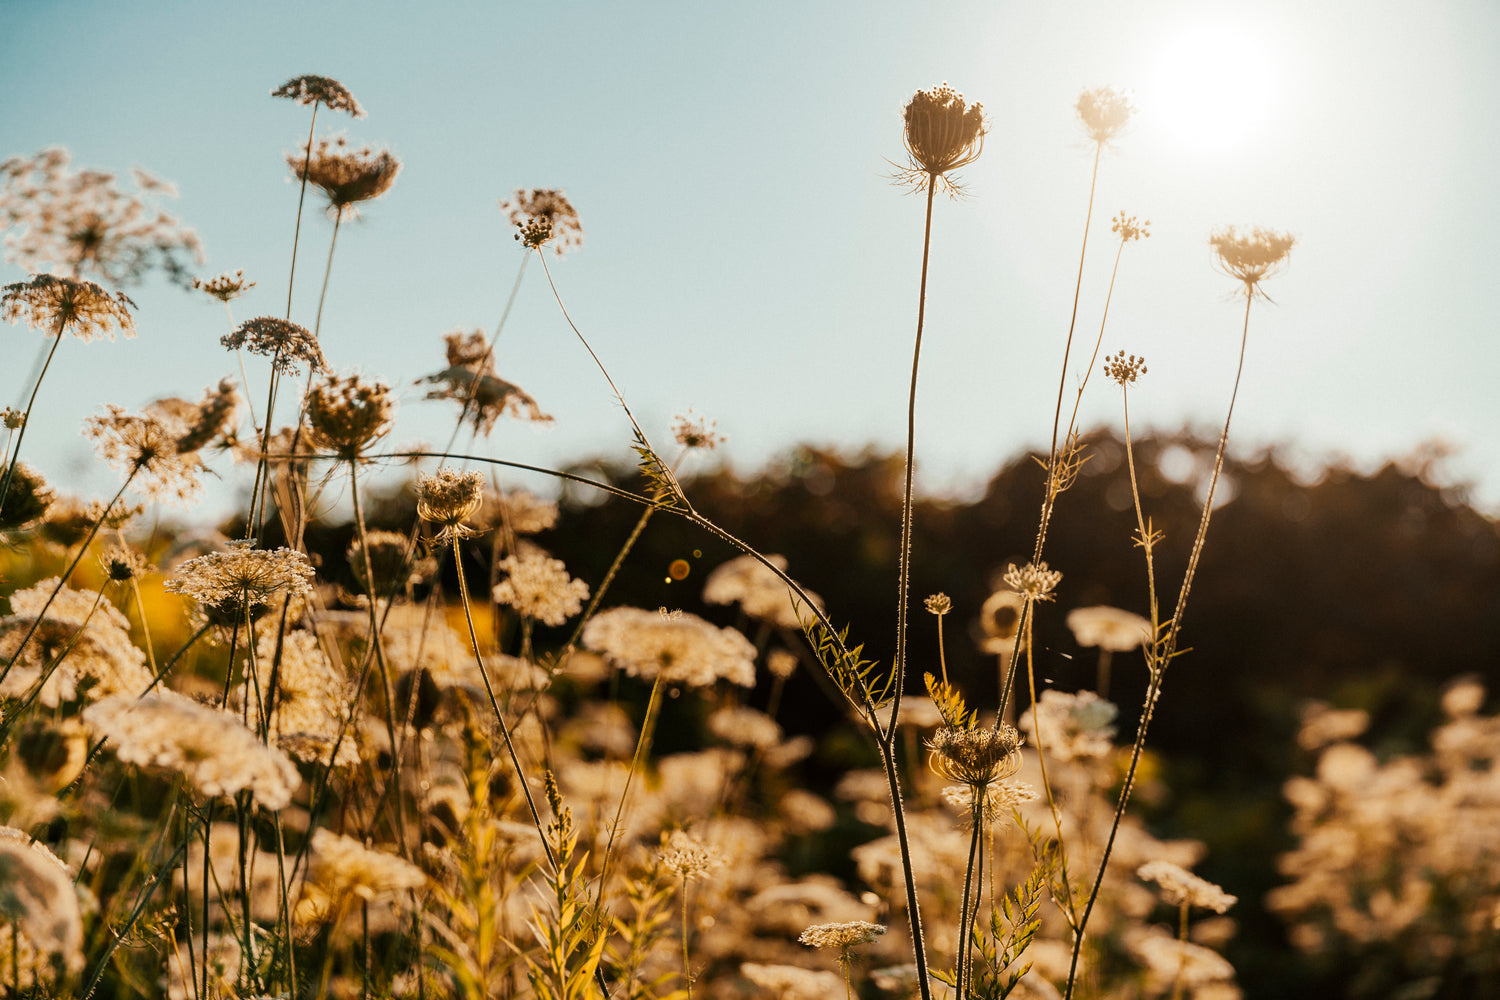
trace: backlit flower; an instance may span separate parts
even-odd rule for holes
[[[1066,617],[1066,623],[1081,647],[1097,647],[1110,652],[1126,652],[1150,641],[1152,633],[1149,621],[1139,615],[1114,607],[1100,605],[1072,609]]]
[[[578,214],[563,192],[555,189],[516,189],[509,199],[500,202],[501,209],[517,229],[516,239],[535,249],[550,242],[558,255],[582,246],[583,232]]]
[[[234,300],[256,285],[256,282],[244,279],[243,269],[239,269],[232,273],[226,272],[206,280],[194,277],[190,286],[224,303]]]
[[[10,987],[29,988],[41,982],[53,981],[81,971],[83,964],[84,931],[77,893],[74,889],[74,875],[54,853],[21,830],[0,826],[0,979]]]
[[[122,293],[110,294],[94,282],[54,276],[49,274],[37,274],[27,281],[6,285],[0,303],[5,319],[14,324],[23,322],[51,337],[69,332],[86,343],[98,335],[113,340],[117,330],[128,338],[135,336],[135,325],[129,310],[135,308],[135,303]]]
[[[1003,722],[998,728],[983,726],[968,728],[957,726],[941,726],[925,744],[931,753],[929,763],[934,771],[945,778],[973,786],[983,786],[1016,773],[1021,764],[1020,747],[1023,741],[1015,727]]]
[[[1167,861],[1153,861],[1138,867],[1137,876],[1143,880],[1157,883],[1164,901],[1171,905],[1186,905],[1208,909],[1220,914],[1224,913],[1237,901],[1237,897],[1223,891],[1220,887],[1197,876],[1178,865]]]
[[[956,187],[948,174],[975,161],[980,154],[986,129],[982,105],[977,103],[970,105],[945,82],[932,90],[918,90],[904,108],[904,138],[910,165],[903,178],[917,186],[942,179],[951,192]]]
[[[169,423],[148,414],[134,415],[113,404],[105,404],[103,413],[85,419],[83,434],[92,441],[99,456],[118,471],[126,475],[132,489],[151,499],[182,507],[190,507],[203,492],[199,476],[203,465],[196,454],[179,450],[179,443],[186,429],[176,421]]]
[[[498,562],[496,568],[507,575],[493,587],[493,598],[497,603],[511,606],[521,615],[551,626],[559,626],[581,611],[583,601],[589,597],[589,586],[583,581],[571,578],[564,563],[550,557],[540,549],[527,545],[518,555],[508,556]]]
[[[271,358],[273,370],[294,375],[299,373],[297,362],[306,362],[316,373],[327,369],[322,350],[310,330],[293,322],[269,316],[261,316],[241,323],[233,332],[222,337],[221,344],[231,350],[241,348]]]
[[[286,155],[286,160],[296,178],[319,188],[329,200],[329,216],[335,218],[349,218],[357,215],[356,205],[379,197],[391,188],[401,168],[401,162],[387,150],[378,150],[367,145],[356,150],[349,147],[346,139],[341,137],[321,140],[308,151],[308,147]]]
[[[363,118],[365,113],[347,88],[334,79],[316,75],[304,75],[293,78],[271,92],[271,96],[291,99],[301,106],[320,104],[333,110],[346,112],[355,118]]]
[[[1246,230],[1228,226],[1213,230],[1209,242],[1215,253],[1218,265],[1223,272],[1241,281],[1247,295],[1252,297],[1258,293],[1260,282],[1283,268],[1290,251],[1296,243],[1295,238],[1289,234],[1255,226]]]
[[[462,472],[449,468],[440,468],[436,474],[419,476],[417,488],[417,512],[420,517],[439,526],[441,540],[455,540],[473,533],[462,523],[477,511],[483,502],[483,476],[477,471]]]
[[[211,621],[224,625],[244,624],[246,617],[257,618],[270,609],[273,599],[279,596],[300,599],[311,593],[314,570],[306,555],[285,547],[274,550],[254,549],[240,544],[226,551],[209,554],[184,562],[166,582],[166,591],[190,596],[201,605]]]
[[[1134,108],[1128,93],[1110,86],[1082,91],[1075,105],[1076,112],[1090,138],[1101,145],[1107,144],[1125,128],[1134,112]]]
[[[703,598],[707,603],[720,604],[738,603],[747,616],[785,628],[800,629],[803,618],[809,617],[814,613],[783,579],[753,555],[745,554],[721,564],[709,573],[704,585]],[[784,572],[788,564],[785,557],[771,553],[765,559]],[[815,604],[821,604],[820,597],[804,590]]]
[[[1049,601],[1054,599],[1053,591],[1062,578],[1061,572],[1051,570],[1045,562],[1027,564],[1023,567],[1009,566],[1004,575],[1004,582],[1013,589],[1027,601]]]
[[[748,688],[755,684],[755,648],[742,634],[731,628],[720,628],[696,616],[679,612],[670,615],[623,606],[603,612],[588,622],[581,636],[585,646],[605,654],[628,674],[652,681],[660,674],[666,682],[708,687],[720,679]]]
[[[465,407],[462,415],[469,419],[477,433],[488,434],[503,415],[538,422],[550,422],[553,418],[541,410],[535,399],[518,386],[498,377],[483,331],[476,330],[469,334],[458,331],[445,335],[448,367],[418,381],[441,387],[427,391],[426,399],[447,399],[457,401]]]
[[[336,457],[351,462],[368,446],[389,432],[393,424],[395,406],[389,386],[378,380],[368,380],[354,374],[348,377],[330,376],[316,383],[308,393],[305,405],[312,443],[317,447],[333,452]]]

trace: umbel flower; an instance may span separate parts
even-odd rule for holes
[[[175,195],[171,186],[138,169],[133,172],[140,195],[119,190],[113,174],[94,170],[70,171],[68,151],[53,146],[29,157],[13,157],[0,164],[0,227],[8,230],[5,259],[31,271],[55,269],[74,277],[93,276],[114,285],[137,284],[151,268],[161,267],[175,283],[186,286],[190,277],[190,264],[202,261],[202,247],[194,232],[152,205],[150,195]]]
[[[345,137],[320,140],[311,147],[304,145],[300,151],[286,155],[286,160],[296,178],[318,187],[329,200],[328,214],[332,218],[339,219],[357,217],[356,204],[380,197],[391,188],[401,168],[400,161],[387,150],[378,150],[367,145],[357,149],[350,148]]]
[[[11,476],[8,490],[0,500],[0,532],[25,527],[44,517],[54,498],[54,493],[41,475],[24,464],[17,463]],[[0,482],[4,481],[7,468],[0,465]]]
[[[440,386],[427,392],[426,399],[449,399],[461,403],[476,432],[488,435],[500,417],[508,414],[516,418],[549,423],[553,418],[542,411],[536,401],[520,387],[498,377],[490,348],[482,331],[476,330],[467,334],[457,331],[444,335],[448,368],[419,380],[418,384],[426,383]]]
[[[902,172],[901,179],[919,190],[929,184],[941,180],[951,193],[958,189],[948,174],[975,161],[980,154],[986,128],[981,104],[968,105],[962,96],[944,83],[935,89],[917,91],[904,108],[904,137],[910,166]]]
[[[100,594],[59,586],[56,576],[10,595],[11,614],[0,619],[0,659],[11,664],[0,672],[0,697],[22,698],[45,677],[37,698],[49,709],[80,698],[92,700],[111,695],[138,695],[148,687],[153,677],[145,667],[146,655],[130,641],[130,622],[113,604],[100,599]]]
[[[527,544],[520,553],[500,560],[495,566],[508,575],[493,588],[493,599],[498,603],[511,606],[521,615],[551,626],[560,626],[581,610],[583,601],[589,597],[589,587],[584,581],[571,578],[563,561],[551,558],[545,551]]]
[[[306,411],[314,446],[331,451],[341,460],[354,461],[366,447],[389,432],[393,424],[394,405],[389,386],[378,380],[370,381],[355,375],[346,377],[331,376],[316,384],[307,396]]]
[[[562,190],[554,189],[516,189],[509,199],[500,201],[500,207],[518,231],[515,238],[533,250],[550,242],[557,255],[580,248],[583,240],[583,231],[578,214]]]
[[[1021,765],[1020,747],[1024,739],[1016,728],[1003,722],[997,728],[985,726],[970,728],[959,726],[942,726],[926,744],[930,751],[929,766],[942,777],[971,786],[981,787],[1016,774]]]
[[[81,971],[83,964],[83,924],[72,871],[54,853],[21,830],[0,826],[0,976],[7,985],[25,990],[45,980],[55,980]]]
[[[1062,572],[1050,570],[1046,562],[1025,564],[1024,568],[1010,565],[1004,575],[1004,582],[1029,602],[1050,601],[1054,599],[1054,590],[1062,578]]]
[[[181,449],[181,442],[191,439],[187,430],[178,420],[163,420],[152,414],[133,415],[114,404],[105,404],[102,413],[85,419],[83,435],[92,441],[100,457],[127,477],[132,489],[151,499],[186,508],[196,502],[202,490],[199,474],[203,465],[194,451]]]
[[[1243,230],[1230,225],[1212,231],[1209,241],[1215,253],[1218,265],[1225,274],[1242,281],[1247,298],[1265,294],[1259,290],[1259,282],[1283,269],[1290,251],[1295,244],[1295,238],[1289,234],[1259,227]]]
[[[0,304],[5,319],[14,324],[22,322],[53,337],[68,331],[86,343],[98,336],[113,340],[116,330],[130,338],[135,336],[135,324],[129,310],[135,308],[135,303],[121,292],[110,294],[95,282],[37,273],[28,281],[5,285]]]
[[[746,616],[785,628],[800,630],[802,618],[812,614],[779,576],[753,556],[746,554],[727,561],[714,569],[705,580],[703,598],[707,603],[720,604],[739,603]],[[784,556],[773,554],[766,556],[768,561],[784,572],[788,564]],[[821,604],[818,595],[807,592],[816,604]]]
[[[585,647],[601,652],[630,675],[653,681],[660,674],[665,682],[707,687],[721,678],[746,688],[755,685],[755,647],[736,629],[718,627],[694,615],[678,612],[668,614],[623,606],[602,612],[587,623],[581,636]]]
[[[1126,652],[1151,641],[1152,631],[1149,621],[1141,616],[1125,610],[1105,605],[1074,608],[1066,617],[1066,623],[1080,646],[1097,647],[1110,652]]]
[[[271,96],[291,99],[296,103],[304,106],[321,104],[333,110],[346,112],[356,119],[364,117],[365,113],[348,89],[334,79],[316,75],[303,75],[293,78],[271,92]]]
[[[253,619],[269,611],[273,597],[284,594],[296,600],[310,595],[315,572],[306,555],[292,549],[261,550],[249,548],[245,542],[224,552],[212,553],[184,562],[165,584],[166,591],[187,595],[196,600],[214,624],[229,625],[243,624],[247,616]]]
[[[105,736],[121,761],[178,772],[204,797],[231,796],[249,790],[263,807],[274,810],[284,808],[301,782],[297,770],[284,752],[264,744],[232,713],[202,705],[172,691],[157,691],[142,697],[112,696],[84,710],[84,721]]]
[[[234,273],[225,272],[207,280],[194,277],[190,285],[194,290],[198,290],[222,302],[227,303],[237,298],[258,283],[244,279],[243,269],[237,269]]]
[[[1104,374],[1122,387],[1134,384],[1140,376],[1146,374],[1148,370],[1145,364],[1145,358],[1129,355],[1128,360],[1123,349],[1113,356],[1108,356],[1103,368]]]
[[[477,471],[462,472],[449,468],[440,468],[434,476],[419,476],[417,488],[417,511],[420,518],[439,525],[439,540],[444,542],[455,541],[474,533],[462,523],[478,510],[483,501],[483,476]]]
[[[1091,139],[1102,146],[1113,140],[1127,125],[1135,109],[1128,93],[1113,87],[1104,87],[1082,91],[1076,103],[1075,109],[1081,123]]]
[[[242,347],[252,353],[271,357],[273,371],[294,375],[299,373],[298,362],[305,362],[315,371],[325,371],[327,367],[322,351],[311,331],[291,321],[269,316],[261,316],[243,322],[233,332],[222,337],[221,344],[232,351]]]

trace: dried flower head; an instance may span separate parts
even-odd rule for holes
[[[367,145],[355,150],[348,146],[347,139],[340,137],[320,140],[314,145],[286,155],[286,160],[296,178],[320,188],[329,201],[328,215],[333,219],[357,217],[356,205],[380,197],[391,188],[401,168],[401,162],[387,150],[378,150]]]
[[[4,483],[9,472],[9,486],[0,501],[0,532],[26,527],[41,519],[46,514],[54,499],[54,493],[41,475],[24,464],[16,463],[13,471],[4,466],[0,466],[0,483]]]
[[[980,805],[985,823],[993,823],[1010,814],[1015,807],[1038,799],[1041,795],[1031,783],[1010,778],[994,781],[981,788],[971,785],[947,786],[942,791],[941,796],[945,804],[958,813],[961,819],[967,822],[973,819],[976,795],[981,794]]]
[[[1143,880],[1158,883],[1164,901],[1175,906],[1184,904],[1212,910],[1222,915],[1237,901],[1237,897],[1224,892],[1222,888],[1195,875],[1178,865],[1167,861],[1152,861],[1137,868],[1137,876]]]
[[[813,614],[782,578],[753,555],[745,554],[730,560],[715,568],[704,581],[703,600],[713,604],[739,604],[746,615],[752,618],[785,628],[800,630],[803,619]],[[765,557],[767,561],[784,572],[788,564],[784,556],[771,554]],[[821,608],[820,597],[804,588],[804,592]]]
[[[1046,562],[1030,563],[1023,567],[1018,567],[1013,564],[1009,566],[1004,575],[1004,582],[1013,589],[1027,601],[1033,602],[1054,600],[1053,591],[1062,578],[1061,572],[1050,570]]]
[[[958,187],[948,174],[975,161],[980,154],[986,129],[982,104],[967,105],[963,97],[944,83],[936,89],[917,91],[904,108],[904,137],[910,165],[902,174],[902,180],[919,189],[940,179],[951,193]]]
[[[291,99],[301,106],[321,104],[333,110],[345,112],[356,118],[363,118],[366,114],[347,88],[334,79],[316,75],[304,75],[293,78],[271,92],[271,96]]]
[[[938,774],[950,780],[973,786],[981,786],[1014,775],[1021,766],[1020,748],[1023,739],[1017,728],[1002,722],[997,728],[985,726],[970,728],[959,726],[941,726],[926,744],[931,753],[928,765]]]
[[[1108,356],[1103,368],[1104,374],[1123,388],[1135,383],[1140,376],[1146,374],[1148,370],[1145,364],[1145,358],[1129,355],[1128,360],[1123,349],[1113,356]]]
[[[308,923],[332,917],[334,908],[327,903],[336,903],[350,896],[367,901],[385,898],[398,898],[402,893],[424,887],[428,880],[422,871],[393,853],[368,848],[355,839],[321,828],[313,834],[309,879],[303,898],[297,905],[298,922]]]
[[[165,589],[169,592],[188,595],[197,601],[214,624],[233,626],[261,616],[270,610],[273,599],[279,595],[298,600],[310,594],[315,571],[305,554],[285,547],[274,550],[252,549],[245,542],[224,552],[212,553],[184,562],[166,582]]]
[[[1114,607],[1099,605],[1072,609],[1067,616],[1066,623],[1081,647],[1096,647],[1111,652],[1126,652],[1151,641],[1152,633],[1150,622],[1142,616]]]
[[[20,830],[8,826],[0,828],[0,974],[9,987],[27,990],[44,982],[54,982],[81,971],[84,963],[82,918],[72,872],[52,851]]]
[[[146,560],[144,554],[134,547],[121,543],[109,547],[100,557],[100,564],[107,578],[112,582],[125,583],[139,579],[146,571]]]
[[[403,592],[409,584],[418,582],[435,569],[434,561],[415,557],[412,541],[407,535],[390,531],[374,530],[366,533],[364,545],[357,536],[349,545],[346,556],[357,582],[368,594],[373,589],[367,577],[365,559],[369,559],[369,570],[374,578],[373,592],[381,597]]]
[[[306,399],[306,413],[314,446],[333,452],[340,460],[353,461],[371,444],[389,432],[393,424],[395,406],[389,386],[382,381],[365,379],[357,375],[344,377],[329,376],[313,386]]]
[[[708,687],[722,678],[745,688],[755,683],[755,647],[734,628],[720,628],[694,615],[678,612],[671,615],[622,606],[601,613],[587,623],[581,636],[584,646],[602,653],[629,675],[653,681],[660,673],[666,682]]]
[[[193,289],[202,291],[211,297],[227,303],[237,298],[258,283],[244,279],[243,269],[237,269],[233,274],[226,272],[206,280],[194,277],[191,283]]]
[[[419,475],[417,490],[417,512],[422,519],[435,523],[440,527],[439,540],[452,541],[472,534],[472,530],[464,526],[463,522],[476,512],[484,501],[483,476],[477,471],[462,472],[446,467],[431,476]]]
[[[589,586],[583,581],[570,578],[564,562],[549,557],[545,551],[527,544],[519,554],[506,557],[496,564],[497,569],[508,575],[493,587],[493,601],[512,607],[521,615],[551,626],[559,626],[581,611],[583,601],[589,597]]]
[[[8,229],[5,258],[29,271],[57,270],[72,277],[95,277],[113,285],[137,284],[152,267],[161,267],[176,284],[187,285],[191,264],[202,262],[202,247],[195,233],[153,205],[152,195],[175,196],[171,186],[140,170],[133,171],[140,195],[119,190],[113,174],[94,170],[69,170],[70,155],[64,149],[53,147],[29,157],[13,157],[0,164],[0,228]]]
[[[940,617],[952,611],[952,603],[948,595],[940,592],[927,597],[924,603],[926,610],[930,613]]]
[[[0,421],[7,430],[13,430],[18,429],[24,425],[26,420],[26,412],[12,407],[5,407],[0,412]]]
[[[684,882],[706,876],[726,863],[723,854],[714,847],[696,836],[683,830],[676,830],[663,835],[658,856],[662,865],[679,876]]]
[[[314,372],[326,371],[327,367],[321,348],[310,330],[293,322],[270,316],[261,316],[243,322],[233,332],[222,337],[221,344],[231,350],[243,348],[253,353],[271,357],[273,371],[294,375],[299,373],[298,362],[306,362]]]
[[[516,189],[509,199],[500,201],[500,207],[518,231],[515,238],[533,250],[549,242],[553,243],[555,253],[561,255],[566,251],[579,249],[583,240],[583,232],[578,214],[562,190],[554,189]]]
[[[1228,226],[1213,230],[1208,240],[1215,253],[1219,267],[1226,274],[1242,282],[1247,296],[1252,297],[1258,293],[1260,281],[1281,270],[1296,240],[1289,234],[1255,226],[1247,231]]]
[[[84,721],[105,736],[121,761],[178,772],[204,796],[230,796],[249,790],[263,807],[274,810],[286,807],[301,780],[295,767],[281,750],[264,745],[233,713],[205,706],[170,691],[157,691],[141,697],[113,696],[85,709]]]
[[[351,686],[320,647],[317,635],[297,628],[283,633],[267,628],[257,637],[256,650],[259,666],[252,683],[249,677],[238,691],[239,705],[248,706],[255,717],[264,719],[269,732],[276,737],[277,744],[291,756],[305,761],[343,765],[358,764],[359,757],[354,734],[346,730],[339,741],[340,730],[351,705]],[[332,752],[338,739],[337,757]]]
[[[461,417],[467,415],[477,433],[488,434],[500,417],[508,414],[516,418],[549,423],[553,418],[541,410],[535,400],[521,388],[497,376],[493,361],[493,354],[482,331],[476,330],[468,334],[458,331],[444,335],[448,368],[419,380],[418,384],[426,383],[442,386],[428,391],[426,399],[450,399],[462,403],[465,408]]]
[[[1135,216],[1126,216],[1123,210],[1112,220],[1112,231],[1120,237],[1123,242],[1127,242],[1147,238],[1151,235],[1149,230],[1150,220],[1141,221]]]
[[[13,324],[21,322],[50,336],[69,332],[86,343],[98,335],[113,340],[117,330],[128,338],[135,337],[135,323],[129,311],[136,304],[121,292],[111,295],[95,282],[36,273],[30,280],[6,285],[0,303],[4,318]]]
[[[1125,128],[1135,110],[1129,93],[1112,87],[1104,87],[1082,91],[1075,105],[1075,109],[1079,118],[1090,138],[1101,145],[1107,145]]]
[[[871,943],[887,931],[886,926],[859,920],[818,924],[807,927],[798,938],[800,943],[817,948],[830,948],[844,950],[862,944]]]
[[[696,415],[690,406],[686,414],[679,414],[673,419],[672,434],[677,443],[684,448],[711,450],[727,439],[716,431],[716,421]]]
[[[175,436],[173,443],[179,453],[188,454],[198,451],[227,434],[240,402],[237,384],[232,379],[224,378],[215,387],[206,390],[203,399],[196,404],[180,398],[172,397],[155,401],[146,408],[146,415],[160,422]]]
[[[115,404],[106,404],[103,413],[85,419],[83,435],[93,441],[96,451],[103,460],[126,476],[132,489],[151,499],[182,507],[191,507],[203,492],[199,474],[203,466],[195,453],[179,451],[179,443],[186,431],[178,421],[166,422],[150,414],[132,415]]]
[[[11,663],[0,683],[0,697],[23,698],[40,682],[37,699],[49,709],[80,698],[90,700],[117,694],[139,695],[151,682],[152,676],[145,667],[146,657],[130,640],[130,624],[123,614],[99,594],[60,586],[56,576],[10,595],[11,614],[0,619],[0,659]]]

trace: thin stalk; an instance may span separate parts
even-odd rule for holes
[[[262,426],[260,451],[252,491],[244,536],[247,540],[253,538],[256,525],[264,520],[264,495],[269,492],[269,483],[271,472],[269,461],[269,442],[274,405],[280,379],[278,367],[281,352],[279,346],[272,358],[265,421]],[[257,500],[261,509],[257,513]]]
[[[689,929],[688,918],[689,911],[688,902],[690,887],[690,880],[684,875],[682,881],[682,914],[681,919],[684,978],[688,1000],[692,1000],[692,977],[690,969],[688,933]]]
[[[492,357],[499,337],[506,323],[518,294],[527,264],[532,256],[529,252],[524,254],[510,293],[498,322],[484,354],[476,365],[481,372]],[[471,382],[453,432],[445,450],[452,451],[462,427],[464,419],[468,416],[478,389],[478,377]]]
[[[614,858],[612,852],[635,775],[644,766],[645,758],[650,750],[662,700],[664,672],[658,672],[651,691],[636,748],[610,831],[603,858],[599,878],[599,887],[595,900],[595,907],[602,907],[610,861]]]
[[[0,507],[3,507],[14,472],[24,437],[29,424],[42,381],[61,342],[64,324],[59,321],[53,338],[53,342],[31,393],[16,440],[15,448],[6,467],[4,481],[0,485]]]
[[[1071,883],[1066,874],[1066,855],[1060,810],[1057,806],[1047,770],[1045,750],[1037,705],[1038,701],[1032,648],[1033,644],[1028,638],[1025,654],[1033,720],[1032,730],[1037,746],[1037,757],[1043,786],[1056,833],[1058,856],[1064,868],[1063,882],[1066,891],[1064,912],[1070,926],[1076,926],[1078,922],[1077,908]]]
[[[1228,434],[1242,376],[1248,337],[1248,323],[1254,288],[1246,287],[1247,298],[1237,370],[1229,407],[1216,452],[1215,463],[1183,582],[1166,635],[1159,650],[1153,650],[1148,657],[1151,674],[1127,774],[1118,799],[1110,832],[1090,896],[1076,934],[1065,999],[1071,998],[1084,929],[1100,890],[1117,831],[1134,785],[1135,776],[1166,670],[1177,653],[1182,621],[1193,578],[1202,552],[1213,508],[1213,499],[1226,451]]]
[[[313,332],[314,340],[318,341],[320,337],[321,321],[327,291],[331,274],[332,263],[343,212],[339,211],[335,216],[335,224],[331,240],[319,302]]]
[[[966,986],[972,988],[969,958],[971,936],[970,931],[978,906],[978,899],[974,897],[974,883],[983,825],[982,821],[987,788],[977,784],[970,784],[972,830],[964,881],[960,920],[958,948],[955,963],[956,996],[964,997]]]
[[[285,319],[290,321],[290,317],[297,251],[300,239],[300,222],[303,209],[311,156],[311,148],[319,102],[314,100],[303,167],[300,173],[301,181],[291,262],[288,285],[288,292]]]

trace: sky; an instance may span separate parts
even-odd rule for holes
[[[369,117],[318,114],[318,132],[389,147],[405,164],[393,190],[339,230],[321,336],[333,368],[388,379],[402,403],[391,446],[446,443],[457,408],[424,400],[417,378],[443,368],[442,333],[495,327],[524,256],[496,203],[518,187],[563,188],[585,227],[580,251],[546,260],[560,298],[653,440],[667,442],[672,417],[692,406],[728,437],[718,457],[747,472],[801,442],[853,451],[902,447],[922,252],[923,200],[891,183],[903,156],[901,108],[914,92],[947,81],[989,116],[982,156],[961,172],[965,196],[935,204],[917,423],[918,488],[971,496],[1003,461],[1049,440],[1087,208],[1093,149],[1072,111],[1081,90],[1109,85],[1132,90],[1138,114],[1101,158],[1076,334],[1087,350],[1098,333],[1116,245],[1109,221],[1119,211],[1151,220],[1151,238],[1124,247],[1101,349],[1146,355],[1150,372],[1130,393],[1131,430],[1219,427],[1233,382],[1243,308],[1233,281],[1215,270],[1206,238],[1217,225],[1259,225],[1293,233],[1298,246],[1251,312],[1247,358],[1230,443],[1240,456],[1277,444],[1306,468],[1337,458],[1368,469],[1437,440],[1451,450],[1433,474],[1500,512],[1500,420],[1492,275],[1500,244],[1500,196],[1492,179],[1500,148],[1500,7],[1490,2],[1081,2],[452,3],[420,16],[398,2],[209,4],[7,0],[0,13],[0,158],[63,145],[78,166],[120,173],[138,166],[177,185],[165,209],[195,229],[207,250],[200,275],[243,269],[259,285],[233,305],[235,321],[284,312],[297,193],[283,158],[307,135],[309,111],[268,92],[297,74],[329,75],[349,87]],[[139,305],[136,340],[63,344],[40,394],[21,458],[77,492],[107,496],[117,482],[77,431],[105,401],[135,409],[160,396],[197,396],[239,367],[218,342],[230,325],[220,304],[154,277],[129,292]],[[629,460],[630,427],[532,259],[497,347],[498,368],[556,419],[548,425],[504,421],[476,452],[553,468],[594,455]],[[332,227],[308,199],[291,318],[311,327]],[[23,327],[0,327],[0,404],[23,404],[43,337]],[[1083,426],[1121,426],[1120,390],[1096,377],[1082,399]],[[249,475],[223,464],[205,511],[227,510]],[[263,408],[264,359],[249,359],[249,388]],[[27,273],[4,263],[0,279],[19,282]],[[1067,373],[1070,399],[1088,354]]]

